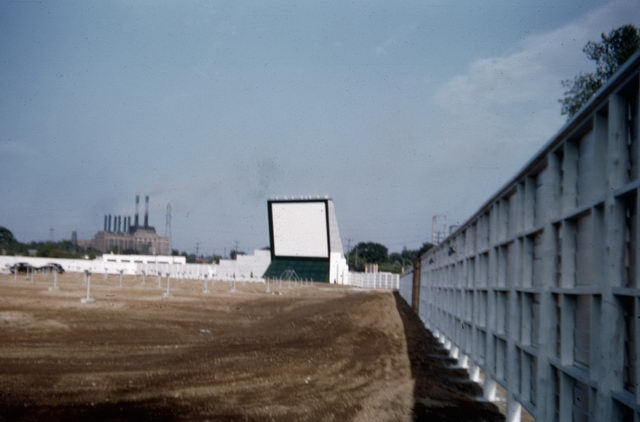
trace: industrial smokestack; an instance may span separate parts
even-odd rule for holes
[[[103,231],[106,232],[107,230],[107,215],[105,215],[104,218],[104,222]]]
[[[149,202],[149,197],[147,194],[145,197],[145,209],[144,224],[144,228],[147,229],[148,227],[148,220]]]
[[[139,224],[139,195],[136,195],[136,200],[135,205],[136,203],[135,210],[135,219],[134,224],[135,228],[138,228]]]
[[[109,214],[108,217],[108,221],[107,232],[111,232],[112,224],[112,215]]]

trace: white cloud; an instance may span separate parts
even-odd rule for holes
[[[442,172],[446,163],[451,163],[453,156],[461,170],[449,173],[449,190],[462,192],[472,190],[470,196],[448,198],[448,207],[467,211],[459,218],[464,218],[485,200],[515,173],[562,125],[564,121],[558,101],[563,92],[560,80],[571,78],[579,72],[590,70],[590,64],[581,50],[587,41],[600,39],[600,34],[624,24],[640,22],[640,5],[638,1],[613,1],[587,13],[576,21],[546,33],[531,36],[520,43],[509,53],[499,57],[482,58],[473,62],[465,73],[454,76],[436,92],[433,98],[434,113],[430,119],[434,124],[428,154],[433,157],[432,172]],[[484,180],[485,186],[474,186],[480,180]]]

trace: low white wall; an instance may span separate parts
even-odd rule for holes
[[[254,250],[254,253],[250,255],[238,255],[236,260],[220,260],[219,264],[215,266],[216,268],[216,279],[224,280],[251,281],[265,281],[262,277],[269,265],[271,259],[269,250]]]
[[[342,253],[338,253],[332,252],[330,255],[330,283],[339,284],[349,284],[348,267],[346,259]]]
[[[49,263],[56,263],[62,266],[65,271],[72,272],[83,272],[87,270],[94,272],[104,272],[106,267],[108,273],[117,273],[120,267],[113,263],[105,263],[100,260],[67,259],[59,258],[38,257],[16,256],[0,256],[0,269],[4,272],[8,272],[8,267],[20,262],[24,262],[36,267],[40,267]],[[131,271],[135,271],[135,266],[133,266]]]
[[[371,289],[398,289],[399,285],[399,276],[400,275],[386,272],[367,273],[355,272],[349,272],[349,282],[352,286]]]
[[[110,254],[104,254],[101,258],[103,262],[131,263],[142,264],[186,264],[186,257],[182,256],[160,255],[132,255]]]
[[[251,255],[239,255],[237,260],[221,260],[219,264],[162,263],[170,260],[177,261],[184,260],[184,257],[138,256],[132,254],[128,260],[125,255],[104,255],[94,260],[71,259],[18,256],[0,256],[0,271],[7,273],[10,266],[23,261],[35,267],[40,267],[49,263],[58,263],[66,272],[80,272],[89,271],[102,274],[118,274],[122,271],[126,275],[146,274],[154,276],[158,274],[164,276],[168,275],[173,278],[202,280],[206,277],[210,279],[243,281],[264,282],[263,275],[270,263],[270,251],[257,250]],[[141,259],[143,263],[135,263]],[[156,261],[151,261],[152,257]]]

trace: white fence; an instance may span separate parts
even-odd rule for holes
[[[353,272],[349,272],[349,280],[351,285],[357,287],[371,289],[398,289],[399,283],[399,275],[385,272],[375,272],[369,273]]]
[[[538,421],[640,421],[640,363],[638,359],[640,348],[640,213],[640,169],[639,54],[635,55],[583,109],[507,184],[472,217],[442,243],[425,254],[421,260],[419,315],[425,323],[475,379],[483,372],[485,397],[493,399],[497,383],[507,391],[507,421],[519,421],[523,407]],[[411,278],[403,275],[400,293],[410,304]]]

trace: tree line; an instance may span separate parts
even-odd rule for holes
[[[426,252],[433,247],[433,244],[425,241],[419,249],[411,249],[403,248],[402,251],[390,253],[387,247],[379,243],[370,242],[360,242],[347,252],[346,256],[350,270],[357,271],[364,271],[367,264],[378,264],[378,271],[383,271],[395,273],[399,273],[410,267]]]
[[[0,226],[0,254],[7,255],[14,255],[27,256],[31,255],[39,257],[64,258],[71,259],[81,259],[87,257],[94,259],[99,252],[92,248],[85,248],[74,244],[71,240],[51,241],[33,241],[25,243],[19,242],[8,228]]]

